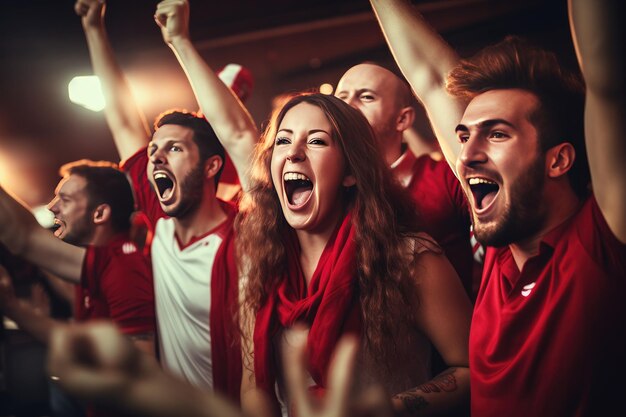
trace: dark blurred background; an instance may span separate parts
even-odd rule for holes
[[[0,184],[13,191],[30,205],[44,204],[51,198],[60,164],[82,158],[119,160],[102,112],[92,112],[68,101],[67,83],[75,76],[91,74],[87,49],[79,19],[73,12],[73,0],[2,0],[0,12]],[[211,1],[191,0],[191,35],[200,52],[215,70],[232,61],[247,66],[255,77],[255,87],[247,106],[260,126],[269,116],[273,96],[288,91],[316,88],[325,82],[334,85],[349,66],[364,60],[392,61],[367,0],[241,0]],[[436,0],[413,2],[437,30],[464,56],[470,55],[483,45],[497,41],[507,34],[520,34],[557,52],[569,66],[576,65],[569,36],[565,0]],[[197,107],[185,77],[174,56],[164,44],[153,17],[157,0],[109,0],[106,20],[114,50],[149,121],[166,108],[181,107],[195,111]],[[418,131],[432,138],[425,118],[417,120]]]

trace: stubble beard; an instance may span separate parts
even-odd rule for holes
[[[204,164],[199,162],[183,179],[180,183],[180,191],[181,198],[179,204],[170,211],[166,213],[169,216],[175,218],[182,219],[194,213],[198,208],[202,200],[204,188],[204,174],[203,172]]]
[[[544,190],[545,180],[543,169],[544,163],[543,155],[540,155],[512,186],[510,192],[510,201],[506,206],[500,219],[493,225],[484,225],[480,223],[472,216],[475,237],[483,245],[495,247],[502,247],[513,243],[520,242],[536,234],[544,226],[545,218]]]

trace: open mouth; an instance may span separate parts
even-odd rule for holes
[[[490,180],[484,178],[475,177],[467,179],[473,196],[475,208],[478,210],[483,210],[491,205],[499,191],[499,187],[498,184]]]
[[[51,229],[52,229],[54,236],[59,237],[62,235],[66,227],[66,223],[61,220],[54,218],[54,223]]]
[[[306,176],[304,174],[292,172],[284,173],[283,182],[284,180],[284,186],[288,201],[291,206],[300,207],[304,205],[309,199],[312,193],[313,185],[312,181]]]
[[[161,171],[154,174],[154,180],[159,196],[161,200],[167,200],[171,198],[173,194],[175,186],[175,181],[166,173]]]

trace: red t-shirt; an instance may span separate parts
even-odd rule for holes
[[[396,175],[401,177],[401,181],[407,189],[417,206],[418,214],[422,221],[422,230],[434,238],[440,245],[459,276],[468,295],[473,299],[472,292],[472,280],[473,258],[472,249],[470,241],[470,227],[471,223],[466,199],[458,180],[445,160],[437,161],[426,154],[416,159],[410,151],[406,151],[402,158],[395,163],[392,169]]]
[[[89,246],[84,260],[80,285],[76,285],[75,310],[76,321],[83,321],[95,319],[110,319],[118,325],[124,334],[155,333],[155,321],[154,298],[152,275],[150,260],[141,253],[134,244],[125,235],[118,235],[105,246]]]
[[[122,234],[117,236],[105,246],[88,246],[84,261],[80,284],[75,286],[75,317],[77,321],[85,321],[97,319],[110,319],[118,326],[123,334],[132,334],[155,333],[156,327],[152,271],[149,258],[144,255],[128,237]],[[86,410],[88,417],[110,417],[118,414],[88,405]]]
[[[616,410],[610,415],[626,415],[625,404],[622,397],[626,389],[626,362],[623,357],[626,352],[626,246],[618,241],[611,232],[594,198],[590,196],[578,213],[543,237],[538,254],[527,261],[520,273],[508,248],[488,248],[482,283],[475,306],[470,335],[470,359],[472,410],[473,416],[540,417],[591,416],[608,415],[608,410]]]

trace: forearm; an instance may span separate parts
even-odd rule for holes
[[[84,25],[84,31],[94,72],[99,78],[106,103],[105,116],[119,153],[122,160],[129,158],[139,149],[147,144],[149,140],[149,130],[143,114],[139,109],[130,89],[130,87],[115,58],[103,22],[99,24]]]
[[[446,93],[445,86],[447,74],[458,63],[459,58],[455,52],[434,30],[423,18],[412,4],[404,0],[370,0],[375,13],[389,47],[398,65],[427,112],[435,133],[446,158],[453,168],[460,148],[455,132],[455,127],[461,119],[465,104]]]
[[[46,270],[42,270],[43,273],[47,281],[54,292],[56,294],[62,298],[66,301],[73,306],[75,293],[74,290],[75,288],[73,283],[63,279]]]
[[[30,230],[27,236],[26,244],[22,252],[18,254],[30,262],[54,274],[60,278],[73,284],[78,284],[80,281],[84,257],[86,253],[86,249],[66,243],[57,238],[47,230],[41,227],[35,227]]]
[[[417,387],[396,395],[392,401],[397,416],[429,416],[453,413],[459,413],[459,415],[469,414],[470,389],[469,370],[467,367],[455,367],[446,370],[432,380]]]
[[[624,78],[624,44],[622,36],[623,12],[620,14],[621,0],[569,0],[570,23],[578,60],[585,79],[586,88],[598,93],[616,95],[623,95],[625,87]]]
[[[618,0],[570,0],[570,21],[574,43],[586,86],[585,119],[585,140],[594,193],[599,206],[602,211],[609,226],[619,240],[626,242],[626,169],[623,162],[626,157],[626,142],[623,137],[622,126],[626,113],[624,53],[624,42],[622,37],[623,7]]]
[[[49,317],[36,309],[26,301],[21,299],[16,298],[11,302],[3,306],[2,310],[7,317],[15,322],[19,329],[31,335],[37,340],[46,345],[49,343],[51,331],[56,327],[64,324]]]
[[[177,36],[171,40],[170,46],[185,72],[204,116],[211,125],[220,141],[231,158],[240,178],[243,188],[246,189],[247,181],[244,174],[249,166],[252,153],[258,137],[258,131],[248,111],[231,89],[226,86],[200,55],[188,37]]]

